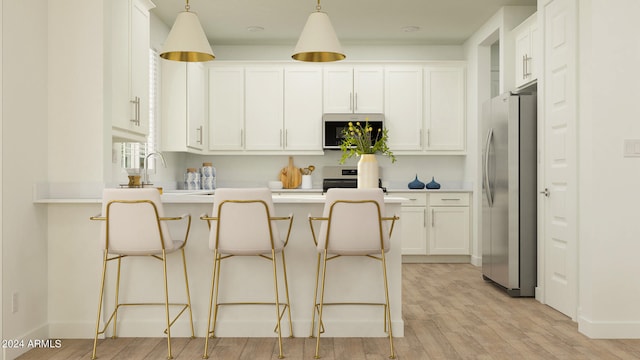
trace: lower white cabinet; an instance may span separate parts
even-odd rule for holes
[[[461,192],[402,192],[393,195],[410,199],[402,205],[400,222],[402,231],[402,255],[470,255],[470,198],[469,193]]]
[[[426,205],[427,195],[423,192],[407,192],[405,193],[399,193],[394,195],[408,199],[408,201],[401,206],[400,222],[402,238],[402,255],[425,255],[427,251],[427,245],[426,236],[427,232],[426,223]]]

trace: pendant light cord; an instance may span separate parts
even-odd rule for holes
[[[190,9],[189,0],[186,0],[185,10],[188,12]]]
[[[320,11],[321,9],[320,0],[317,1],[316,11]]]

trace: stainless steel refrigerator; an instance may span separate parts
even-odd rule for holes
[[[481,130],[483,146],[482,155],[482,180],[483,198],[482,221],[482,271],[484,280],[493,282],[503,288],[512,296],[534,296],[536,283],[537,243],[537,184],[537,128],[536,99],[535,95],[516,95],[508,93],[489,100],[483,104],[482,123]]]

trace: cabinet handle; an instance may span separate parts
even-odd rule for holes
[[[245,146],[244,145],[244,130],[242,129],[241,128],[240,133],[241,147]]]
[[[140,98],[136,96],[133,100],[130,100],[130,103],[134,104],[134,118],[129,120],[132,122],[137,126],[140,126]]]
[[[458,198],[443,198],[440,200],[445,201],[459,201],[462,199]]]
[[[430,147],[430,129],[427,129],[427,147]]]
[[[354,110],[357,111],[358,111],[358,102],[357,93],[355,93],[354,98]]]
[[[522,67],[523,71],[522,76],[523,79],[526,79],[526,72],[527,74],[526,67],[526,53],[522,58]]]
[[[525,76],[528,77],[532,75],[532,74],[529,68],[530,68],[529,64],[532,59],[533,58],[527,55],[529,54],[525,54]]]
[[[203,143],[203,127],[201,124],[196,130],[199,134],[199,141],[198,139],[197,143],[202,145]]]
[[[288,131],[289,130],[285,129],[284,142],[284,147],[286,148],[288,145]]]
[[[349,105],[350,107],[350,111],[354,111],[353,98],[353,94],[351,91],[349,97],[350,105]]]
[[[427,216],[427,212],[425,208],[423,211],[423,227],[426,228]]]
[[[282,149],[283,145],[283,131],[281,128],[280,133],[280,146]]]
[[[435,213],[434,209],[432,209],[431,214],[431,227],[434,227],[434,223]]]

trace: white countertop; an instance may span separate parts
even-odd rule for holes
[[[101,196],[103,187],[99,184],[40,184],[34,188],[34,204],[98,204],[102,202]],[[324,203],[325,198],[321,188],[314,189],[272,189],[274,203]],[[213,190],[164,190],[162,197],[163,203],[213,203]],[[420,193],[445,192],[471,192],[471,190],[462,188],[430,189],[420,189],[414,190],[406,188],[389,188],[385,197],[385,203],[399,203],[406,199],[394,194],[412,192]]]

